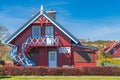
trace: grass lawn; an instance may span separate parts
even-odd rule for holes
[[[8,76],[4,77],[0,77],[0,80],[120,80],[120,77],[118,76]]]
[[[104,66],[115,66],[120,67],[120,64],[116,64],[108,63],[104,63]],[[97,66],[101,66],[100,61],[99,63],[98,61]]]

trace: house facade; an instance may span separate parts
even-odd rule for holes
[[[40,11],[31,18],[5,41],[6,44],[12,47],[12,49],[10,53],[10,57],[12,61],[13,60],[15,65],[28,66],[37,66],[54,67],[58,67],[71,66],[75,67],[84,66],[96,66],[96,54],[97,48],[90,46],[86,46],[81,44],[78,39],[74,36],[60,24],[56,21],[55,17],[56,13],[55,11],[44,11],[43,7],[42,5]]]
[[[104,50],[106,54],[110,54],[113,58],[120,58],[120,42],[114,42],[109,46],[104,49]]]

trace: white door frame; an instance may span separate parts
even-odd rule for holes
[[[56,68],[57,66],[57,51],[48,51],[48,67],[52,68]]]

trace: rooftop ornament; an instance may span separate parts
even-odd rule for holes
[[[41,5],[40,12],[42,15],[43,11],[43,5]]]

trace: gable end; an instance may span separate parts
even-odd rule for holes
[[[25,29],[33,22],[41,15],[45,16],[52,24],[53,22],[53,26],[54,25],[66,35],[77,44],[78,44],[79,40],[74,36],[67,30],[61,25],[56,21],[53,19],[43,10],[42,12],[39,12],[36,14],[31,18],[23,25],[14,33],[4,42],[7,44],[8,44],[17,36]]]

